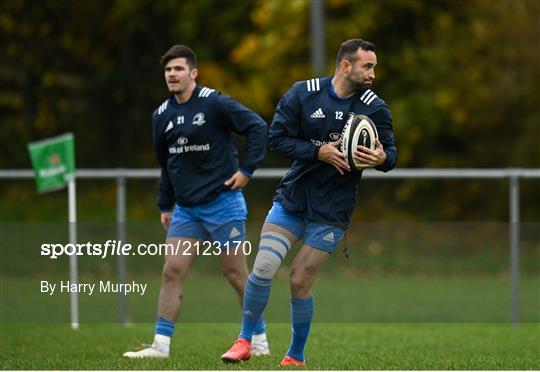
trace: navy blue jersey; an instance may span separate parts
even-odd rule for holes
[[[267,138],[267,125],[260,116],[229,97],[222,95],[213,89],[197,86],[186,103],[178,105],[174,95],[160,105],[152,115],[155,154],[161,167],[161,174],[158,190],[158,204],[161,211],[170,211],[175,203],[184,206],[192,206],[206,203],[215,199],[221,192],[231,190],[223,183],[239,170],[250,177],[263,159]],[[243,165],[239,169],[238,154],[234,133],[246,136],[246,145]]]
[[[300,213],[309,221],[318,222],[345,227],[347,226],[355,206],[361,172],[346,172],[342,176],[333,165],[317,160],[319,148],[326,143],[339,139],[348,117],[349,113],[362,114],[370,117],[377,127],[379,138],[387,157],[386,161],[375,169],[386,172],[394,168],[397,160],[397,150],[394,142],[391,113],[387,105],[370,89],[361,89],[349,98],[341,99],[335,93],[331,84],[331,78],[317,78],[304,81],[296,82],[292,87],[280,100],[269,133],[269,141],[270,149],[278,152],[293,160],[291,167],[279,184],[275,200],[281,203],[287,210]]]

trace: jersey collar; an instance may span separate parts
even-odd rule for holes
[[[330,95],[334,98],[339,100],[344,101],[351,99],[353,97],[359,96],[360,95],[364,93],[368,88],[362,88],[358,90],[355,94],[351,96],[346,98],[342,98],[338,96],[337,95],[333,86],[332,82],[332,78],[330,78],[329,81],[329,89]]]

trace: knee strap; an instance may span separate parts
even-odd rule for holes
[[[262,233],[258,253],[254,263],[253,272],[256,275],[261,278],[268,279],[272,279],[292,245],[288,238],[276,232],[269,231]]]

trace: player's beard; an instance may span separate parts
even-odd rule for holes
[[[171,94],[178,95],[182,93],[183,91],[183,89],[179,86],[177,86],[173,88],[171,87],[169,87],[169,91]]]
[[[360,90],[364,89],[369,88],[372,86],[372,80],[369,80],[358,75],[351,75],[348,80],[351,86],[352,86],[354,90]]]
[[[355,81],[351,82],[353,87],[355,91],[366,89],[371,87],[372,85],[367,82],[369,81],[365,80],[361,82],[359,82]]]
[[[181,78],[175,82],[173,86],[172,86],[168,84],[168,88],[170,93],[176,95],[180,95],[185,91],[189,84],[188,82]]]

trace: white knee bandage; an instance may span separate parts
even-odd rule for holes
[[[268,279],[272,279],[286,255],[290,249],[292,244],[285,236],[276,232],[267,231],[267,232],[262,233],[258,253],[254,262],[253,273],[261,278]]]

